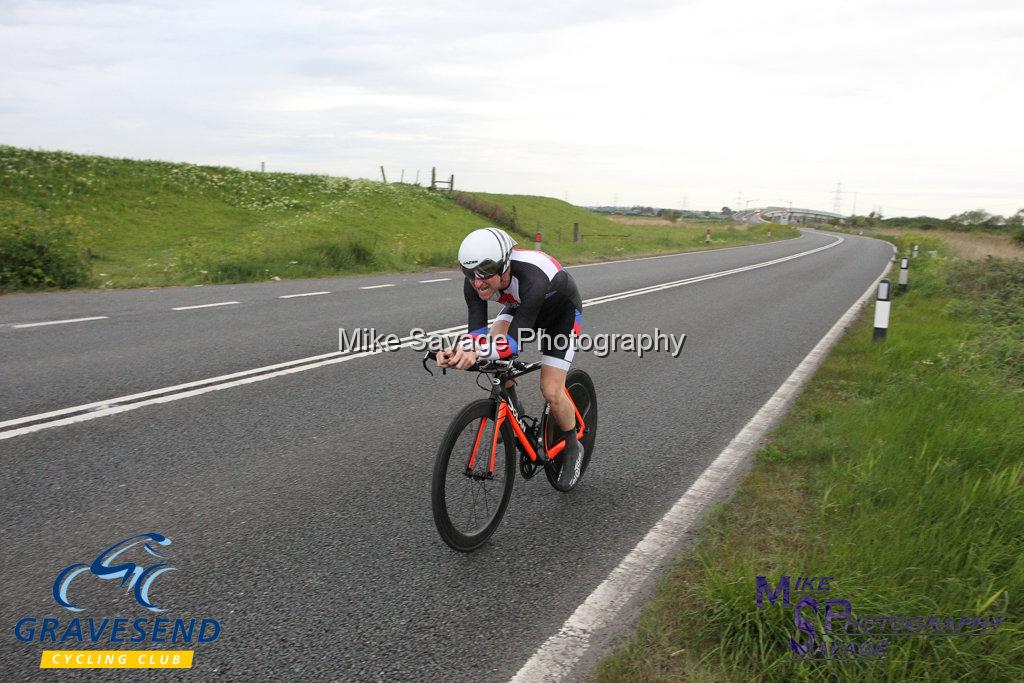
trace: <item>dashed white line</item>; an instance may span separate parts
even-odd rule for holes
[[[200,305],[186,306],[172,308],[172,310],[178,311],[222,306],[239,304],[241,302],[233,301],[229,301],[227,302],[223,302]]]
[[[313,292],[294,294],[286,295],[282,295],[278,297],[284,299],[290,298],[303,297],[329,294],[332,292],[326,291],[319,291],[317,292]]]
[[[440,278],[436,279],[424,280],[418,281],[421,283],[431,283],[445,281],[449,281],[453,278],[449,278],[445,277],[447,278]]]
[[[96,316],[90,317],[41,322],[31,323],[13,324],[12,328],[27,328],[51,325],[62,324],[95,320],[108,319],[108,316]]]
[[[396,286],[393,284],[383,284],[381,285],[369,286],[365,286],[358,288],[364,290],[391,287]]]

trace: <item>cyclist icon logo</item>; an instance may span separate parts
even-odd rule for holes
[[[148,532],[130,537],[116,543],[100,553],[90,565],[83,563],[71,564],[60,572],[54,582],[52,591],[54,599],[60,606],[75,612],[84,610],[71,602],[67,594],[72,580],[84,572],[88,571],[98,578],[104,580],[120,579],[119,585],[133,591],[136,602],[154,612],[164,612],[150,601],[149,591],[154,580],[162,574],[176,569],[163,562],[144,567],[132,562],[111,565],[122,553],[141,544],[145,552],[157,558],[165,559],[156,548],[172,544],[170,539],[158,533]]]

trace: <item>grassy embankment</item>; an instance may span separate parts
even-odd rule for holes
[[[696,548],[670,569],[628,643],[598,666],[595,680],[801,681],[1024,680],[1024,459],[1024,262],[991,260],[974,262],[946,257],[945,246],[932,236],[920,234],[895,237],[903,253],[915,242],[939,255],[912,260],[910,291],[894,299],[888,340],[872,342],[873,307],[868,307],[828,358],[756,461],[733,501],[713,510]],[[830,592],[816,597],[850,600],[855,615],[1007,618],[993,635],[981,636],[888,637],[888,657],[880,661],[792,661],[788,645],[791,636],[806,644],[807,636],[795,628],[793,609],[755,607],[755,579],[766,575],[774,586],[780,576],[833,576]],[[820,644],[823,628],[820,616],[815,622]]]
[[[416,270],[433,266],[452,267],[459,242],[467,232],[487,222],[482,217],[454,203],[446,193],[433,193],[416,186],[323,176],[248,172],[235,169],[36,151],[0,146],[0,257],[0,286],[16,260],[38,262],[42,268],[56,260],[40,253],[61,241],[61,259],[70,263],[79,251],[87,253],[85,277],[56,280],[37,279],[44,285],[122,287],[249,281],[372,272]],[[545,249],[568,262],[698,247],[688,228],[660,228],[651,232],[621,225],[558,200],[523,196],[505,196],[523,212],[523,219],[567,232],[575,221],[584,226],[584,241],[574,246],[570,238],[545,242]],[[740,229],[727,233],[730,241],[760,241],[763,237]]]

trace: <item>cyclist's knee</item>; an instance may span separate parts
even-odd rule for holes
[[[555,404],[560,403],[564,395],[564,384],[556,382],[547,382],[541,384],[541,391],[544,399],[550,403]]]

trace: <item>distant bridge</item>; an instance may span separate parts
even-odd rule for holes
[[[761,209],[761,214],[766,220],[783,223],[800,223],[841,221],[846,217],[841,214],[811,209],[777,207],[766,207]]]

